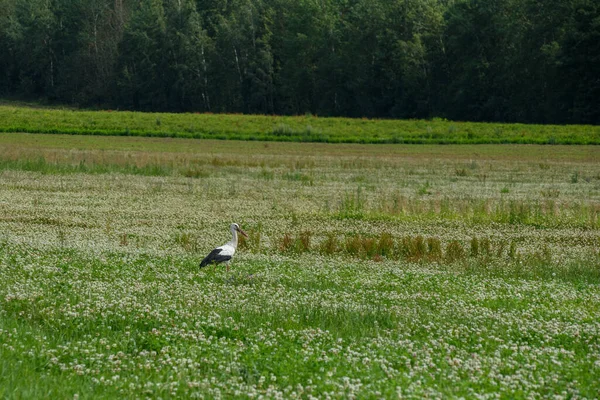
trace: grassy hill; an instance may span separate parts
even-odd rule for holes
[[[148,113],[113,111],[80,111],[69,109],[57,109],[8,104],[0,104],[0,132],[18,132],[87,135],[168,137],[234,140],[243,140],[350,143],[462,144],[600,144],[600,127],[575,125],[568,126],[457,122],[440,119],[424,120],[381,120],[338,118],[324,118],[310,115],[302,116],[270,116],[260,115]]]

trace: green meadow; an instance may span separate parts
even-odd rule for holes
[[[165,137],[206,139],[298,142],[406,144],[583,144],[600,144],[600,130],[599,126],[573,125],[538,125],[516,124],[458,122],[440,119],[424,120],[385,120],[334,118],[321,118],[313,115],[291,116],[188,114],[130,112],[114,111],[82,111],[70,109],[42,108],[19,104],[0,104],[0,132],[15,132],[84,135]]]
[[[132,137],[137,130],[147,135],[185,136],[185,127],[194,124],[194,132],[216,138],[296,138],[271,134],[281,123],[298,130],[308,125],[337,140],[356,138],[387,139],[402,131],[402,138],[419,138],[429,125],[444,138],[462,138],[461,128],[473,130],[475,138],[490,138],[496,125],[460,124],[442,121],[368,121],[301,117],[291,118],[64,111],[2,106],[3,126],[29,126],[34,133],[0,133],[0,398],[219,398],[268,399],[355,398],[599,398],[600,390],[600,153],[595,146],[495,144],[447,145],[297,143],[149,137]],[[231,222],[238,222],[250,237],[241,241],[229,272],[222,266],[199,269],[200,260],[213,248],[228,241]],[[597,128],[522,126],[518,129],[534,129],[542,137],[569,138],[578,128],[592,132],[585,140],[598,140]],[[119,135],[127,126],[131,137],[81,136],[99,131]],[[507,125],[501,136],[509,141],[513,131]]]

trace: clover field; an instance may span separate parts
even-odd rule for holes
[[[0,398],[415,398],[600,398],[600,149],[591,146],[484,145],[436,146],[287,143],[1,133],[0,138]],[[229,223],[238,222],[251,236],[241,243],[229,273],[222,267],[198,269],[199,262],[212,248],[229,240]]]

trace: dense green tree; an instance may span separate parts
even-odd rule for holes
[[[276,88],[275,92],[276,100],[276,112],[286,114],[300,114],[308,112],[318,113],[317,104],[318,98],[317,89],[318,51],[322,37],[322,30],[320,19],[323,14],[320,9],[321,5],[317,2],[305,0],[277,0],[275,11],[275,21],[273,34],[274,63]]]
[[[0,54],[4,55],[0,59],[0,95],[8,95],[15,90],[14,85],[14,48],[15,42],[12,37],[12,30],[14,26],[13,20],[15,13],[15,4],[14,0],[0,0]]]
[[[564,40],[564,28],[570,13],[568,2],[561,0],[528,0],[513,4],[512,30],[517,33],[511,43],[515,50],[506,63],[511,67],[506,69],[508,73],[505,78],[509,84],[510,100],[508,106],[507,119],[512,121],[533,120],[542,122],[557,121],[565,121],[567,109],[561,103],[560,75],[558,75],[559,57]]]
[[[505,118],[510,95],[507,90],[508,61],[513,50],[514,34],[510,22],[512,18],[510,0],[469,0],[455,3],[447,12],[447,25],[445,41],[449,68],[449,78],[446,109],[447,115],[454,119],[481,120],[500,120]]]
[[[58,57],[55,39],[58,27],[57,22],[57,17],[52,9],[51,0],[16,0],[12,5],[13,12],[5,23],[5,42],[8,48],[12,63],[7,67],[10,81],[10,88],[15,92],[33,96],[54,96],[56,89],[56,79],[58,68]]]
[[[53,100],[86,106],[93,105],[144,110],[233,112],[416,118],[439,116],[453,119],[569,123],[600,123],[600,4],[591,0],[0,0],[0,95]]]
[[[219,82],[213,93],[213,97],[221,106],[216,110],[223,111],[262,113],[268,113],[273,112],[273,57],[271,47],[271,35],[272,11],[263,1],[249,0],[236,0],[231,6],[231,14],[221,16],[215,30],[214,82]]]
[[[165,75],[168,65],[166,51],[166,19],[162,0],[142,0],[138,8],[133,12],[130,23],[125,27],[124,36],[119,48],[119,70],[117,102],[125,107],[146,110],[165,108],[169,94],[169,84]]]
[[[211,53],[212,45],[211,41],[203,30],[200,16],[197,12],[195,2],[191,0],[180,0],[166,4],[166,21],[167,25],[164,55],[167,59],[166,81],[169,88],[168,92],[170,96],[167,100],[169,107],[178,110],[201,110],[206,111],[210,110],[209,79],[207,54]]]
[[[600,124],[600,4],[594,0],[578,0],[573,2],[571,16],[568,27],[565,31],[565,38],[561,53],[557,56],[559,64],[559,73],[561,77],[563,99],[565,104],[569,107],[568,112],[572,117],[567,120],[583,123]]]

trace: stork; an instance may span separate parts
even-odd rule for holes
[[[218,247],[214,249],[204,258],[200,264],[201,268],[211,264],[218,264],[225,263],[227,267],[227,271],[229,271],[229,264],[236,250],[238,243],[238,232],[247,237],[249,236],[241,229],[237,223],[230,224],[230,228],[232,235],[232,240],[223,245]]]

